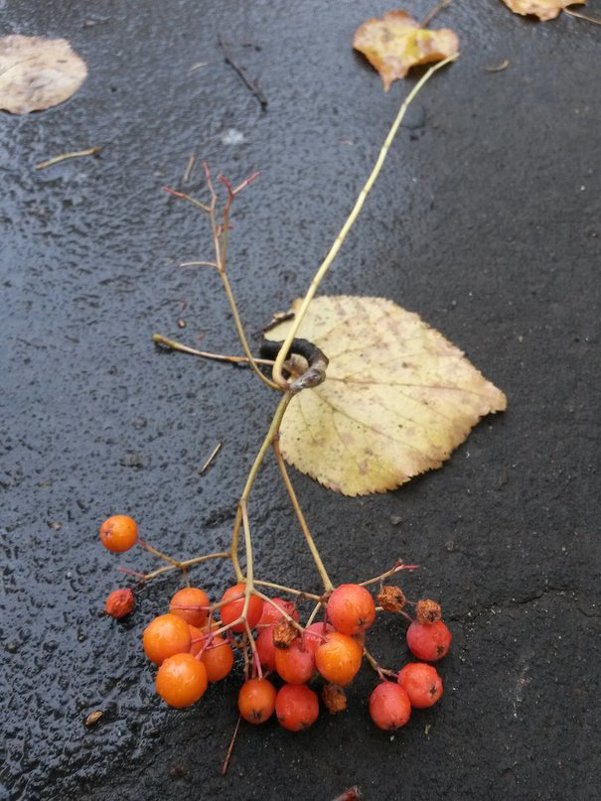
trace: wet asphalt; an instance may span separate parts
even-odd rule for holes
[[[513,15],[497,0],[456,2],[436,22],[457,30],[463,57],[429,84],[407,116],[385,168],[322,291],[387,296],[443,331],[509,398],[508,412],[484,420],[444,468],[387,495],[356,499],[338,497],[295,473],[295,484],[330,571],[338,582],[380,573],[399,556],[423,567],[402,583],[409,595],[440,598],[454,635],[453,651],[441,666],[446,691],[439,707],[419,714],[393,737],[370,725],[366,703],[375,678],[366,668],[349,692],[349,712],[334,719],[323,713],[311,732],[294,736],[271,724],[242,730],[226,778],[219,773],[235,721],[239,670],[187,712],[168,711],[158,700],[138,641],[143,628],[180,584],[172,577],[142,591],[134,616],[120,624],[102,615],[104,596],[123,581],[116,564],[149,570],[155,563],[143,554],[116,559],[98,546],[96,528],[111,512],[130,512],[154,546],[184,556],[227,544],[237,498],[270,417],[274,400],[246,371],[155,350],[150,339],[156,330],[207,350],[237,352],[234,329],[216,275],[177,267],[181,260],[211,258],[205,220],[161,192],[162,184],[180,185],[191,153],[237,181],[257,169],[261,179],[239,200],[231,240],[231,277],[244,320],[254,332],[303,292],[355,199],[411,80],[383,94],[378,77],[350,47],[353,30],[365,19],[388,9],[384,2],[251,2],[0,1],[0,32],[66,37],[87,62],[90,76],[77,94],[62,106],[24,117],[0,116],[3,201],[1,209],[0,492],[3,745],[0,798],[14,801],[156,799],[333,800],[346,786],[359,785],[366,801],[576,800],[593,798],[601,772],[598,688],[601,635],[599,603],[599,396],[601,181],[598,159],[601,124],[601,28],[567,16],[542,25]],[[272,465],[261,476],[251,506],[259,572],[311,590],[318,584]],[[384,662],[401,664],[406,654],[400,621],[381,624],[372,642]],[[216,597],[231,579],[224,565],[198,567],[194,579]],[[103,153],[36,172],[33,165],[55,154],[100,145]],[[219,35],[267,99],[263,106],[224,60]],[[224,447],[203,477],[197,471],[218,440]],[[415,0],[408,9],[422,18],[431,4]],[[198,167],[184,188],[203,191]],[[96,708],[105,715],[89,729],[83,719]]]

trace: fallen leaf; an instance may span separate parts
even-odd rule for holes
[[[411,67],[439,61],[457,54],[459,47],[458,37],[451,29],[430,30],[423,28],[407,12],[400,10],[385,13],[383,19],[373,18],[363,23],[354,34],[353,47],[364,55],[381,76],[386,92],[394,80],[404,78]]]
[[[314,389],[300,392],[291,402],[281,425],[281,449],[288,462],[329,488],[352,496],[392,490],[417,475],[441,466],[481,417],[506,408],[506,396],[479,373],[456,347],[412,313],[383,298],[342,296],[332,297],[322,296],[313,301],[300,327],[298,336],[309,340],[322,349],[330,360],[325,382]],[[291,325],[290,321],[281,323],[266,335],[268,339],[283,340]]]
[[[66,40],[12,35],[0,39],[0,109],[16,114],[24,114],[37,110],[43,110],[63,102],[73,95],[81,85],[87,76],[87,67],[83,59],[72,50],[70,45]]]
[[[533,15],[538,17],[541,21],[545,21],[556,18],[565,7],[577,4],[584,4],[587,0],[502,0],[514,13],[522,15]]]

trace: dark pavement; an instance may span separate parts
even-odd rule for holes
[[[227,544],[236,500],[270,417],[273,400],[248,372],[154,350],[150,338],[155,330],[212,351],[239,351],[218,278],[207,271],[179,270],[179,261],[212,257],[206,223],[193,209],[162,194],[162,184],[179,184],[191,152],[236,181],[259,169],[262,178],[239,200],[231,240],[231,277],[249,330],[256,330],[302,293],[350,209],[412,79],[383,94],[379,77],[351,48],[353,30],[366,18],[391,8],[386,2],[119,0],[0,1],[0,31],[66,37],[87,62],[90,77],[67,104],[25,117],[0,116],[3,201],[1,214],[0,489],[3,761],[1,798],[13,801],[159,799],[332,801],[344,788],[357,783],[367,801],[584,801],[598,796],[601,730],[598,691],[601,653],[599,503],[601,243],[601,28],[567,16],[541,25],[514,15],[498,0],[456,0],[434,23],[457,30],[463,57],[430,82],[407,117],[379,180],[322,291],[385,296],[416,312],[450,338],[509,398],[508,412],[484,420],[444,468],[387,495],[358,499],[337,497],[300,475],[293,478],[326,562],[338,582],[377,574],[400,556],[423,567],[403,583],[409,594],[439,597],[455,637],[452,653],[442,665],[445,698],[392,737],[373,728],[366,711],[374,676],[366,667],[349,692],[350,711],[334,719],[323,713],[310,733],[294,736],[271,724],[241,731],[227,778],[218,774],[236,719],[237,673],[184,713],[160,704],[138,640],[145,624],[179,585],[175,577],[147,589],[130,621],[119,624],[101,614],[105,595],[120,583],[115,559],[97,543],[98,523],[117,510],[132,513],[153,545],[183,556]],[[250,509],[257,532],[257,568],[264,575],[315,590],[318,582],[272,465],[262,475]],[[383,662],[403,664],[403,626],[390,620],[373,637]],[[219,33],[267,96],[266,112],[222,57]],[[33,166],[52,155],[102,144],[101,157],[74,160],[38,173]],[[215,597],[231,579],[225,567],[213,564],[193,574]],[[218,439],[224,446],[212,469],[201,478],[198,469]],[[119,563],[150,569],[150,558],[131,555]],[[406,8],[422,18],[432,3],[413,0]],[[94,708],[106,713],[94,728],[82,724]],[[601,18],[601,5],[591,0],[587,13]],[[187,189],[201,192],[200,169]],[[507,70],[488,72],[507,58]]]

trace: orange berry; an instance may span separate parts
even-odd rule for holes
[[[202,627],[208,619],[210,600],[207,594],[201,589],[193,587],[186,587],[176,592],[171,599],[169,609],[170,613],[178,616],[184,619],[187,623],[196,627]]]
[[[315,721],[319,714],[319,704],[317,695],[305,684],[298,685],[284,684],[277,694],[275,704],[276,717],[281,726],[291,731],[300,731],[309,728]]]
[[[211,643],[203,650],[200,658],[206,669],[209,682],[213,682],[221,680],[227,676],[232,669],[234,662],[234,653],[229,643],[222,637],[218,635],[213,637]]]
[[[359,670],[362,662],[363,650],[360,644],[355,640],[347,635],[335,631],[326,635],[326,641],[319,646],[315,652],[316,665],[319,672],[326,681],[342,686],[350,684]]]
[[[185,653],[190,651],[191,638],[189,626],[182,618],[172,614],[166,614],[157,617],[148,624],[143,635],[143,644],[146,655],[149,659],[159,665],[166,659],[176,654]]]
[[[341,584],[333,591],[328,600],[327,607],[327,617],[337,631],[350,636],[363,633],[374,624],[376,616],[376,609],[373,597],[365,587],[355,584]]]
[[[228,625],[241,616],[243,610],[246,585],[243,583],[239,583],[226,590],[222,597],[221,601],[223,605],[220,608],[221,619],[223,624]],[[250,629],[254,628],[260,620],[263,609],[263,600],[251,594],[247,612],[247,622]],[[232,626],[232,631],[239,633],[245,630],[244,624],[240,623]]]
[[[136,605],[136,597],[131,589],[125,588],[118,590],[113,590],[108,596],[104,605],[104,611],[109,615],[117,620],[121,620],[121,618],[132,613]]]
[[[138,537],[138,529],[136,521],[131,517],[124,515],[115,515],[104,521],[100,527],[99,532],[100,539],[105,548],[112,552],[119,553],[127,551],[136,544]]]
[[[207,688],[207,676],[205,666],[189,653],[178,653],[166,659],[159,668],[155,684],[157,693],[171,706],[177,708],[184,708],[196,702],[203,695]]]
[[[275,708],[276,692],[275,688],[271,682],[263,678],[254,678],[246,681],[242,686],[239,693],[238,704],[240,715],[251,724],[259,724],[265,722],[273,713]]]
[[[189,652],[196,657],[201,651],[205,642],[206,631],[202,630],[195,626],[188,624],[191,640],[190,648]]]

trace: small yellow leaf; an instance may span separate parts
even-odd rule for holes
[[[556,18],[563,9],[568,6],[578,4],[584,4],[587,0],[502,0],[514,13],[522,15],[536,15],[541,21],[545,21]]]
[[[309,340],[322,349],[330,361],[325,382],[314,389],[301,391],[292,401],[281,424],[281,449],[287,461],[329,488],[351,496],[391,490],[417,475],[442,465],[483,415],[506,409],[506,396],[479,373],[456,347],[412,313],[383,298],[343,296],[323,297],[314,299],[300,327],[298,336]],[[267,333],[267,338],[278,341],[285,338],[291,324],[288,320]]]
[[[0,38],[0,108],[15,114],[23,114],[38,110],[43,110],[63,102],[77,91],[87,76],[87,67],[83,59],[72,50],[70,45],[66,40],[13,35]]]
[[[386,12],[382,19],[372,18],[363,23],[354,34],[353,47],[364,55],[380,75],[386,92],[394,80],[404,78],[411,67],[439,61],[457,54],[459,47],[458,37],[451,29],[443,29],[432,31],[425,29],[406,12],[401,10]]]

